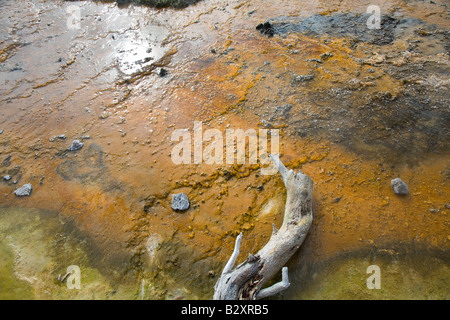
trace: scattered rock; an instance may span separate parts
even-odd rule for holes
[[[22,69],[22,68],[17,62],[10,70],[10,72],[17,71],[21,71]]]
[[[116,0],[118,7],[125,6],[130,3],[136,3],[141,4],[152,7],[159,8],[157,9],[164,8],[169,8],[182,9],[187,7],[200,1],[201,0]]]
[[[284,116],[288,116],[292,108],[292,104],[284,104],[286,105],[276,106],[275,111],[276,113],[280,113]]]
[[[190,205],[189,199],[185,193],[181,193],[177,194],[174,194],[172,198],[171,206],[173,210],[183,211],[188,209]]]
[[[298,83],[308,81],[310,81],[314,79],[314,74],[310,74],[306,75],[296,75],[292,77],[292,82],[294,83]]]
[[[405,182],[403,182],[400,178],[396,178],[392,180],[391,181],[391,187],[394,193],[398,195],[406,195],[410,192],[409,191],[408,187]]]
[[[55,136],[51,138],[50,139],[51,142],[55,141],[56,139],[65,140],[66,138],[67,137],[63,134],[61,134],[56,136]]]
[[[20,197],[25,196],[30,196],[32,192],[33,189],[31,184],[29,182],[21,187],[15,190],[14,193],[15,195]]]
[[[256,26],[256,30],[263,34],[268,35],[268,37],[272,37],[274,35],[275,31],[275,30],[270,22],[264,22],[266,23],[261,23]]]
[[[321,64],[323,61],[319,59],[315,58],[311,58],[313,59],[308,59],[307,61],[319,63]]]
[[[226,181],[230,180],[232,178],[232,174],[227,170],[225,170],[227,169],[223,170],[223,176]]]
[[[9,181],[11,178],[11,176],[10,175],[6,175],[3,177],[5,181]]]
[[[69,149],[71,151],[76,151],[81,149],[84,145],[85,144],[81,142],[78,140],[74,140],[71,144],[71,145]]]
[[[331,57],[333,57],[333,54],[327,51],[327,52],[324,53],[320,55],[320,58],[323,60],[325,60]]]

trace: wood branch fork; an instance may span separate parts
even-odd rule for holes
[[[270,158],[282,177],[287,193],[283,223],[278,231],[273,224],[273,231],[270,239],[266,245],[255,255],[250,254],[248,258],[233,270],[238,255],[242,236],[242,232],[236,239],[234,250],[215,286],[214,300],[247,300],[262,299],[276,294],[288,288],[290,284],[288,278],[288,269],[284,266],[303,242],[312,223],[313,218],[312,209],[312,202],[313,182],[311,178],[300,171],[296,173],[292,170],[288,170],[276,155],[269,155]],[[274,276],[282,268],[282,281],[267,288],[262,288],[264,284]]]

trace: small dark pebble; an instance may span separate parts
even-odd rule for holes
[[[391,181],[391,187],[394,193],[398,195],[406,195],[410,192],[409,191],[408,187],[405,182],[403,182],[400,178],[396,178],[392,180]]]
[[[167,75],[168,73],[168,71],[166,70],[167,69],[161,68],[158,74],[160,77],[163,77]]]
[[[275,30],[270,22],[266,22],[264,23],[259,24],[256,26],[256,30],[257,30],[261,33],[268,36],[269,37],[273,37]]]

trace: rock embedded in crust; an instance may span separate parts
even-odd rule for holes
[[[391,181],[391,187],[394,193],[398,195],[405,195],[409,194],[409,190],[408,187],[404,181],[403,182],[400,178],[396,178],[392,180]]]
[[[21,187],[15,190],[14,193],[15,195],[20,197],[25,196],[30,196],[32,192],[33,189],[31,184],[29,182]]]
[[[182,211],[186,210],[189,208],[190,204],[189,200],[186,194],[184,193],[180,193],[178,194],[174,194],[172,198],[171,206],[173,210]]]
[[[261,33],[268,36],[269,37],[273,37],[275,33],[275,30],[273,26],[270,22],[266,21],[268,22],[258,24],[256,27],[256,31],[257,30]]]
[[[69,150],[72,151],[76,151],[81,149],[84,145],[84,143],[83,143],[78,140],[73,140],[73,141],[70,146]]]

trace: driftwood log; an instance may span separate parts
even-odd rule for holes
[[[270,239],[266,245],[255,255],[250,254],[245,261],[234,269],[233,267],[239,254],[242,233],[236,238],[234,250],[215,286],[214,300],[249,300],[262,299],[276,294],[288,288],[290,284],[288,278],[288,269],[284,266],[300,246],[305,238],[313,220],[312,205],[313,182],[311,178],[301,172],[296,173],[292,170],[288,170],[276,155],[269,156],[281,175],[287,191],[287,196],[283,223],[278,231],[273,224],[273,231]],[[267,288],[262,288],[264,284],[274,276],[282,268],[282,281]]]

